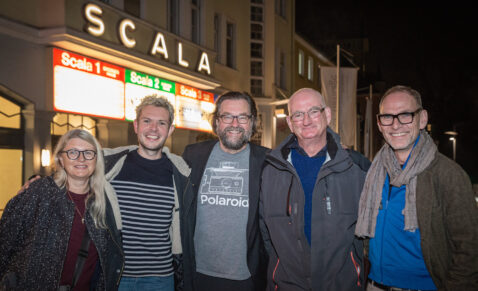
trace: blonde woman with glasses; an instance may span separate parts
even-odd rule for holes
[[[121,221],[117,200],[112,188],[104,176],[104,161],[101,147],[95,138],[85,130],[77,129],[68,132],[60,139],[54,153],[55,171],[52,176],[42,178],[32,183],[27,189],[10,200],[0,221],[0,290],[117,290],[124,262],[120,238]]]

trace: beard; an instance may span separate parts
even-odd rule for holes
[[[224,146],[226,148],[232,150],[237,150],[241,149],[244,145],[248,143],[250,139],[252,134],[252,130],[246,130],[240,126],[236,127],[232,126],[230,126],[225,128],[221,131],[217,126],[216,131],[219,138],[219,139]],[[242,134],[239,138],[235,139],[228,137],[226,133],[230,131],[238,131],[242,133]]]

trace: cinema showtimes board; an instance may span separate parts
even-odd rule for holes
[[[209,114],[214,111],[214,94],[181,84],[162,79],[143,73],[56,48],[53,48],[53,70],[54,110],[64,112],[89,115],[120,120],[133,121],[136,117],[135,108],[145,96],[155,94],[165,98],[175,107],[175,126],[181,128],[211,132],[212,129],[208,121]]]

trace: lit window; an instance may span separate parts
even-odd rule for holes
[[[20,129],[21,127],[21,107],[4,98],[0,96],[0,127],[7,128]]]
[[[301,50],[299,50],[298,57],[298,71],[299,75],[303,76],[304,74],[304,52]]]
[[[64,134],[68,131],[72,129],[80,128],[89,131],[92,135],[96,136],[96,121],[90,117],[81,115],[70,114],[64,113],[57,113],[53,118],[51,125],[51,134],[56,136],[60,136]]]
[[[313,79],[314,63],[313,59],[312,57],[308,57],[308,71],[307,76],[308,80],[312,81]]]

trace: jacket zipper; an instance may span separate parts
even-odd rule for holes
[[[272,281],[273,281],[275,286],[274,289],[275,290],[279,289],[278,288],[278,285],[276,281],[275,280],[275,276],[280,260],[278,257],[277,262],[272,275]]]
[[[356,272],[357,274],[357,286],[361,287],[360,278],[360,274],[361,270],[360,269],[360,265],[358,264],[357,263],[354,258],[353,253],[354,252],[350,251],[350,254],[352,261],[353,264]]]
[[[116,284],[118,287],[122,276],[122,275],[124,268],[124,254],[121,247],[119,245],[114,238],[111,231],[109,227],[107,227],[109,233],[112,239],[112,240],[118,248],[123,257],[123,260],[121,268],[119,277],[116,283]],[[106,281],[106,278],[105,279]]]
[[[326,193],[328,193],[328,190],[327,177],[324,177],[325,185],[325,191],[324,195],[325,195],[326,206],[326,210],[328,215],[331,215],[331,201],[330,196]]]

